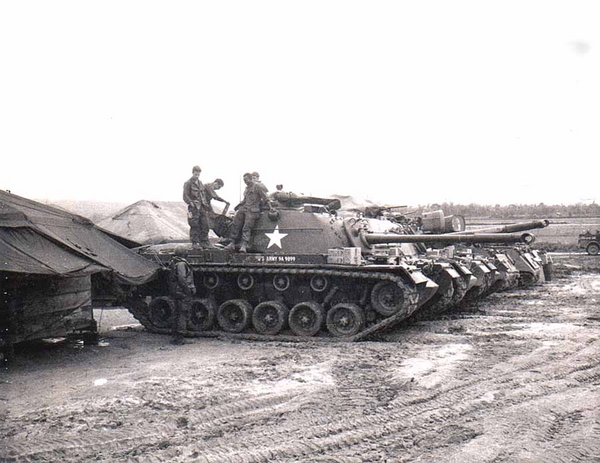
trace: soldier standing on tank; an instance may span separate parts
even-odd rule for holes
[[[188,206],[188,223],[190,226],[190,238],[192,245],[199,246],[207,249],[215,247],[208,241],[209,225],[210,204],[205,193],[205,187],[199,179],[201,168],[198,166],[194,166],[192,172],[192,177],[184,183],[183,190],[183,200]]]
[[[206,201],[209,206],[209,214],[212,219],[216,215],[212,207],[211,203],[212,199],[225,203],[226,207],[229,207],[230,203],[224,199],[219,196],[216,191],[220,189],[224,186],[224,181],[218,177],[214,182],[211,182],[204,185],[204,193],[206,197]]]
[[[239,251],[243,253],[247,252],[247,247],[249,243],[252,229],[260,216],[261,204],[266,204],[270,210],[274,210],[267,196],[264,188],[254,182],[253,174],[247,173],[242,177],[246,186],[243,199],[234,209],[236,213],[233,221],[231,234],[228,240],[230,242],[226,249],[235,251],[238,240],[240,241]]]
[[[187,329],[187,322],[190,316],[191,297],[195,295],[196,291],[192,270],[188,262],[181,257],[176,255],[172,259],[169,266],[168,285],[170,295],[174,301],[173,330],[174,336],[171,342],[179,345],[185,343],[184,333]]]

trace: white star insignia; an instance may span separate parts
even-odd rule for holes
[[[284,233],[280,233],[279,230],[278,225],[277,225],[272,233],[265,233],[265,234],[269,239],[269,243],[267,247],[267,249],[274,245],[276,245],[281,249],[282,249],[281,242],[282,238],[283,238],[289,234]]]

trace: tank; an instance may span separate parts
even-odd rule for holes
[[[247,254],[221,248],[206,250],[186,244],[166,244],[141,247],[136,251],[143,256],[166,266],[174,255],[184,257],[193,268],[197,292],[191,303],[186,336],[224,336],[246,339],[296,341],[300,340],[353,341],[364,339],[403,321],[419,311],[458,302],[478,280],[468,266],[450,257],[434,256],[429,258],[417,249],[425,241],[445,244],[502,243],[528,242],[531,235],[525,233],[456,235],[408,233],[392,220],[360,217],[341,217],[337,212],[339,200],[301,197],[295,196],[288,202],[279,200],[277,212],[262,212],[253,231]],[[126,305],[135,317],[151,332],[169,333],[173,324],[174,304],[167,291],[167,269],[150,284],[131,287]],[[227,230],[226,218],[221,218],[221,230]]]
[[[421,242],[415,246],[420,255],[433,260],[438,264],[446,260],[460,273],[464,275],[465,266],[471,273],[473,278],[463,277],[462,288],[456,288],[456,283],[461,280],[454,280],[455,286],[458,296],[451,299],[439,296],[441,301],[451,301],[447,304],[442,304],[430,313],[443,312],[462,301],[469,302],[481,299],[494,292],[510,289],[518,286],[525,287],[536,283],[551,280],[553,273],[553,265],[550,257],[545,252],[532,248],[535,238],[529,231],[546,227],[551,223],[547,220],[539,220],[468,230],[463,217],[457,216],[447,216],[440,210],[425,212],[415,217],[395,211],[396,208],[370,207],[361,212],[366,217],[386,218],[398,224],[399,233],[415,234],[415,241]],[[448,237],[444,240],[437,238],[435,234],[443,234]],[[468,236],[472,237],[470,243],[463,242]],[[522,240],[515,240],[520,232]],[[438,257],[451,255],[449,259]],[[426,313],[422,309],[419,314]]]

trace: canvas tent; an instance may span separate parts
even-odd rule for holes
[[[160,267],[135,253],[116,241],[86,218],[0,190],[0,308],[0,334],[9,333],[10,343],[30,339],[58,335],[93,324],[91,305],[92,292],[91,275],[100,273],[109,275],[121,283],[137,285],[144,283],[154,278]],[[7,336],[3,334],[2,343],[6,344]]]
[[[154,202],[142,200],[130,205],[98,223],[101,228],[115,234],[143,244],[159,244],[171,242],[189,241],[189,226],[187,220],[187,205],[182,202]]]
[[[5,192],[0,190],[0,271],[30,274],[65,275],[73,276],[94,273],[100,271],[110,271],[122,281],[134,284],[141,284],[151,279],[158,269],[157,265],[130,251],[88,220],[80,216]]]

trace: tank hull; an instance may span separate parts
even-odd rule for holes
[[[243,254],[219,249],[211,250],[196,249],[189,245],[160,245],[139,249],[144,257],[167,264],[175,253],[185,258],[193,269],[197,294],[187,302],[189,317],[184,335],[189,336],[221,336],[244,339],[302,341],[306,340],[335,341],[356,341],[388,328],[409,317],[427,303],[437,292],[438,286],[415,266],[405,265],[348,265],[327,263],[327,255],[266,253],[262,254]],[[149,330],[158,333],[172,333],[175,302],[168,294],[166,269],[159,278],[150,284],[135,288],[126,305],[136,318]]]

